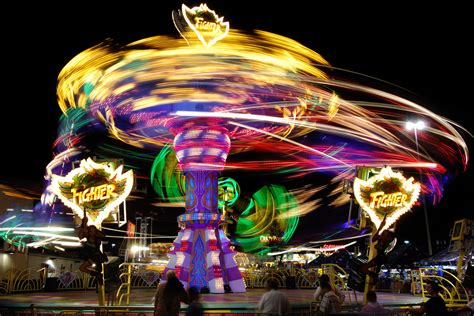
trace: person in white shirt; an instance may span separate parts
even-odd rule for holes
[[[319,279],[320,284],[317,288],[313,296],[314,300],[316,301],[320,301],[325,293],[326,291],[320,285],[328,283],[330,287],[333,292],[338,296],[341,303],[342,304],[343,303],[345,299],[345,295],[340,289],[335,286],[334,287],[330,286],[330,279],[328,275],[326,274],[322,274]]]
[[[257,309],[258,311],[267,315],[288,315],[290,308],[290,304],[288,298],[284,292],[278,291],[278,285],[276,281],[272,279],[268,279],[266,283],[267,292],[263,294],[258,305]]]
[[[329,284],[330,283],[322,282],[321,286],[324,292],[321,301],[317,315],[327,315],[340,312],[342,308],[342,302],[341,302],[339,297],[334,293]]]

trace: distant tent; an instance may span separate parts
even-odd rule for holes
[[[348,287],[349,287],[358,291],[363,291],[364,284],[365,280],[365,274],[361,272],[361,267],[366,261],[360,259],[352,255],[351,253],[344,249],[342,249],[335,252],[329,256],[320,256],[316,259],[311,262],[309,266],[319,266],[323,264],[336,264],[345,270],[349,275],[348,283]]]
[[[423,254],[415,245],[411,243],[407,244],[403,243],[400,243],[388,254],[387,263],[383,265],[387,268],[403,268],[407,269],[414,268],[416,265],[413,263],[423,259]]]
[[[473,287],[474,289],[474,266],[469,263],[467,268],[466,271],[463,284],[464,286],[472,289]]]
[[[456,265],[457,263],[458,258],[459,254],[456,252],[451,252],[450,253],[449,248],[446,248],[429,257],[423,259],[419,259],[414,262],[415,266],[421,267],[423,266],[427,266],[450,265]]]

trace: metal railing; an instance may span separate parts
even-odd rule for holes
[[[425,298],[426,294],[426,284],[432,281],[436,281],[440,286],[442,290],[440,294],[444,301],[446,302],[447,306],[461,306],[467,304],[469,300],[468,294],[462,283],[455,275],[448,271],[442,269],[436,268],[420,268],[420,278],[422,297]]]
[[[42,278],[39,272],[27,268],[22,270],[13,268],[8,271],[4,274],[5,279],[0,279],[0,295],[10,294],[22,292],[33,292],[43,290],[46,283],[46,279]],[[136,288],[156,288],[160,280],[160,274],[154,270],[134,269],[134,264],[124,264],[120,272],[121,279],[123,287]],[[56,278],[58,287],[54,290],[96,290],[96,282],[95,277],[81,271],[77,270],[62,273]]]
[[[293,286],[300,289],[309,289],[316,288],[318,277],[318,269],[308,269],[294,268],[290,269],[274,268],[264,268],[262,269],[250,269],[243,272],[243,277],[247,288],[264,288],[265,284],[268,279],[273,279],[277,281],[279,287],[283,288],[287,286],[290,279]],[[13,269],[4,274],[7,278],[0,281],[0,295],[5,294],[10,294],[15,292],[42,291],[46,281],[41,279],[40,274],[29,269],[21,270]],[[121,291],[124,299],[128,295],[123,293],[124,291],[128,293],[134,288],[156,288],[160,281],[160,273],[153,270],[142,269],[142,267],[133,263],[124,263],[121,267],[120,273],[122,284]],[[78,270],[71,272],[65,272],[59,275],[57,289],[64,290],[87,290],[96,288],[96,278]],[[342,288],[345,288],[344,281],[338,277],[335,282]]]
[[[243,272],[242,274],[247,288],[264,288],[265,284],[268,279],[274,279],[280,288],[287,286],[288,280],[292,279],[296,282],[294,284],[297,288],[304,289],[309,289],[317,287],[318,273],[317,269],[309,269],[293,268],[289,269],[283,268],[272,268],[250,268]]]
[[[348,288],[347,286],[347,282],[349,278],[349,274],[342,268],[336,264],[322,264],[322,268],[323,272],[329,276],[331,284],[333,287],[335,286],[340,289],[344,292],[347,298],[346,302],[349,304],[357,304],[358,302],[357,296],[357,292]]]

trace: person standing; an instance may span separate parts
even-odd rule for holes
[[[79,227],[78,236],[83,246],[81,253],[82,252],[83,261],[79,268],[80,271],[87,273],[95,277],[99,284],[103,284],[102,263],[107,262],[108,258],[100,249],[102,241],[106,238],[106,235],[94,225],[88,225],[88,219],[86,215],[82,219],[81,226]],[[95,263],[95,269],[92,268]]]
[[[112,307],[115,303],[115,299],[117,294],[117,290],[118,290],[121,284],[120,273],[120,267],[122,260],[118,257],[112,257],[105,266],[104,277],[105,285],[104,289],[107,296],[107,305]]]
[[[200,294],[198,288],[193,286],[189,288],[188,292],[189,296],[189,303],[188,307],[186,311],[186,316],[202,316],[203,314],[203,307],[201,303],[200,302]]]
[[[367,302],[363,307],[362,306],[361,313],[367,313],[373,315],[384,314],[388,314],[390,311],[377,302],[377,296],[375,291],[368,291],[367,294]]]
[[[258,305],[257,309],[258,311],[267,315],[287,315],[290,309],[290,304],[288,298],[285,293],[278,290],[278,286],[277,282],[273,279],[268,279],[266,282],[266,286],[267,292],[263,294]]]
[[[183,302],[187,304],[189,303],[189,298],[187,293],[183,285],[176,276],[175,272],[172,270],[167,270],[166,277],[167,281],[160,283],[158,287],[155,295],[154,308],[154,316],[178,316],[180,309],[180,303]]]
[[[431,297],[429,300],[422,304],[420,308],[414,309],[409,309],[409,312],[416,314],[421,314],[426,313],[425,316],[442,316],[449,315],[447,309],[446,305],[443,299],[439,294],[441,288],[438,283],[434,282],[430,282],[427,286],[428,293]]]
[[[36,271],[40,273],[39,275],[40,277],[40,282],[41,288],[45,289],[46,280],[48,276],[48,271],[49,265],[45,263],[42,263],[41,266],[42,267],[38,270]]]
[[[374,289],[376,285],[379,273],[382,265],[387,263],[388,259],[388,254],[393,248],[396,242],[395,232],[394,228],[384,230],[381,234],[380,231],[385,225],[387,215],[385,215],[379,227],[375,233],[372,237],[372,241],[375,245],[374,248],[376,252],[374,257],[371,260],[361,267],[361,271],[369,275],[370,281],[370,287]]]

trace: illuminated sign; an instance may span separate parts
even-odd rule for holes
[[[86,160],[82,160],[79,168],[73,169],[69,174],[64,177],[56,175],[52,175],[52,185],[53,191],[65,205],[69,207],[81,218],[86,214],[91,225],[98,225],[109,216],[110,212],[123,202],[130,192],[133,186],[133,175],[132,170],[122,173],[123,165],[115,168],[110,164],[104,163],[97,163],[89,158]]]
[[[346,245],[327,244],[324,244],[322,248],[325,250],[335,250],[333,249],[337,250],[343,248],[347,247],[346,246]]]
[[[182,9],[183,17],[190,28],[194,31],[201,42],[206,47],[210,47],[227,35],[229,31],[229,22],[224,22],[222,17],[219,18],[215,11],[209,9],[206,4],[202,4],[198,7],[194,7],[191,9],[183,4]]]
[[[354,181],[354,194],[360,206],[369,216],[371,220],[378,229],[384,217],[386,216],[385,226],[380,229],[379,233],[389,228],[392,224],[396,222],[399,217],[409,211],[418,198],[420,193],[421,188],[419,183],[415,183],[413,178],[407,179],[399,172],[394,172],[389,166],[381,169],[380,173],[370,178],[366,181],[356,178]]]
[[[278,243],[283,241],[284,240],[280,237],[276,236],[267,236],[263,235],[259,237],[260,241],[260,242],[265,243]]]
[[[375,192],[370,194],[370,204],[369,204],[372,209],[379,208],[384,208],[394,206],[403,206],[408,197],[407,194],[403,194],[402,192],[398,192],[389,194],[385,194],[385,192],[381,191],[377,192]]]
[[[73,203],[81,205],[85,202],[100,200],[106,200],[118,195],[114,192],[115,190],[115,184],[104,184],[95,187],[89,188],[82,190],[75,188],[71,189],[71,193],[73,194]]]

